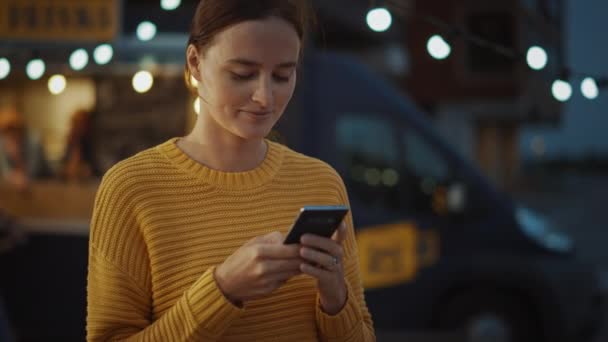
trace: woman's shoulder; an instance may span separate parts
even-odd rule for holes
[[[341,180],[339,173],[328,163],[322,160],[296,151],[284,145],[280,145],[284,152],[284,167],[287,169],[297,169],[311,173],[330,176]]]
[[[102,184],[122,184],[129,183],[139,178],[147,176],[151,176],[160,169],[163,169],[163,165],[167,164],[166,158],[163,157],[158,151],[156,146],[146,149],[117,162],[104,173],[102,180]]]

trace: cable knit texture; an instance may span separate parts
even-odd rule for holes
[[[234,307],[220,292],[213,276],[215,267],[251,238],[277,230],[286,233],[302,206],[349,204],[344,185],[338,174],[328,164],[295,152],[282,145],[268,141],[268,152],[263,162],[256,168],[247,172],[230,173],[213,170],[193,160],[176,146],[177,137],[144,151],[117,164],[105,174],[96,197],[91,227],[87,300],[87,341],[123,340],[143,341],[375,341],[371,317],[365,303],[359,272],[356,246],[351,215],[347,216],[348,235],[344,244],[345,252],[344,265],[348,291],[347,302],[342,311],[331,317],[320,309],[315,279],[305,275],[296,276],[268,296],[245,303],[243,308]]]

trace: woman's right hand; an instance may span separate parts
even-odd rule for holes
[[[220,265],[215,269],[215,278],[219,288],[230,301],[239,306],[246,301],[258,298],[269,294],[281,286],[292,277],[301,274],[300,267],[302,260],[299,254],[300,244],[283,245],[284,236],[279,232],[274,232],[266,235],[253,238],[242,246],[231,255]]]

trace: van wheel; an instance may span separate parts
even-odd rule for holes
[[[464,337],[466,342],[483,342],[487,341],[500,342],[535,342],[542,341],[542,331],[536,317],[530,309],[529,305],[521,298],[490,291],[462,294],[454,298],[441,307],[437,322],[438,328],[448,331],[456,331],[459,335]]]

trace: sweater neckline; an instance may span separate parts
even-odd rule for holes
[[[178,137],[174,137],[158,146],[159,151],[166,156],[171,163],[183,171],[201,180],[206,183],[221,188],[236,190],[253,188],[261,186],[267,183],[273,179],[282,165],[284,151],[281,145],[265,138],[268,147],[266,154],[262,162],[253,169],[241,172],[229,172],[213,169],[193,159],[177,146]]]

